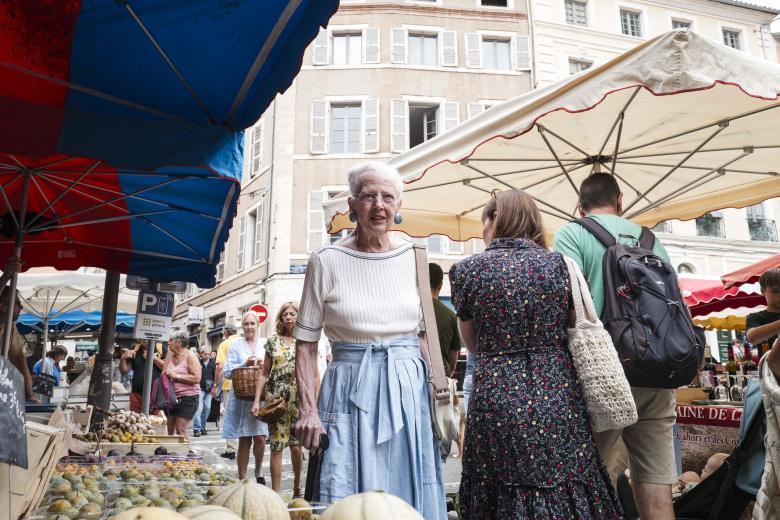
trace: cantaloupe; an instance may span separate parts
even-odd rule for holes
[[[248,480],[243,481],[227,486],[210,500],[210,504],[224,507],[232,511],[244,520],[290,520],[285,504],[279,495],[270,488]]]
[[[187,520],[187,517],[168,509],[155,507],[140,507],[125,511],[111,518],[111,520]]]
[[[321,520],[424,520],[422,516],[410,505],[400,498],[382,491],[372,491],[350,496],[330,506],[321,517]]]
[[[242,520],[240,517],[230,510],[224,507],[215,505],[205,505],[185,510],[182,514],[187,518],[191,520]]]

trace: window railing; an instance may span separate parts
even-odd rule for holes
[[[748,218],[747,220],[751,241],[777,242],[778,240],[775,220],[761,218]]]
[[[697,236],[714,237],[718,237],[722,238],[725,237],[725,228],[722,216],[711,215],[709,214],[696,219]]]

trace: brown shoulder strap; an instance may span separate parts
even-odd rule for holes
[[[430,363],[430,369],[437,400],[441,398],[449,398],[449,390],[447,378],[444,368],[433,304],[427,255],[425,246],[418,244],[414,244],[414,248],[418,288],[419,290],[426,333]]]

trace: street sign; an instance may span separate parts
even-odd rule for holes
[[[267,308],[261,304],[257,304],[250,307],[250,310],[254,311],[258,316],[259,325],[263,323],[268,319],[269,314]]]
[[[132,290],[149,289],[153,291],[182,294],[186,291],[187,286],[187,282],[157,282],[141,276],[133,275],[126,275],[126,284],[127,288]]]
[[[159,292],[143,289],[139,292],[135,327],[133,337],[136,339],[155,339],[165,341],[167,340],[171,329],[174,306],[174,295],[171,293]]]
[[[188,309],[188,313],[186,322],[188,325],[197,324],[202,324],[205,316],[203,307],[189,306]]]

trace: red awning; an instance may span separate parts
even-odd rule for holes
[[[684,299],[694,317],[704,316],[729,309],[752,308],[766,305],[765,299],[754,284],[742,284],[725,289],[717,280],[706,280],[686,278],[680,278],[679,283],[684,295]]]
[[[763,260],[754,263],[740,269],[724,275],[720,278],[726,289],[742,283],[754,283],[758,281],[761,275],[766,271],[773,268],[780,268],[780,254],[776,254]]]

